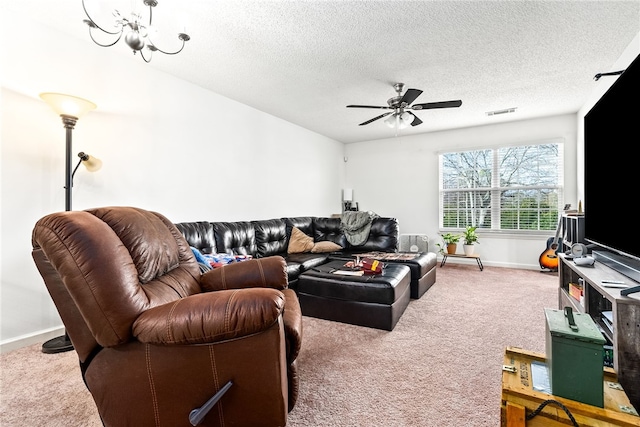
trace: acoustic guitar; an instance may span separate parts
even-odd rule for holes
[[[542,269],[548,269],[553,271],[557,271],[559,263],[557,252],[559,245],[560,245],[559,238],[561,227],[562,217],[560,217],[557,228],[556,232],[555,237],[550,237],[547,241],[547,247],[545,251],[543,251],[539,258],[539,264]]]

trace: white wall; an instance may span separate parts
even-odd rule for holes
[[[603,77],[594,83],[594,89],[590,97],[578,113],[578,142],[577,149],[578,171],[578,196],[583,199],[584,195],[584,134],[584,117],[618,78],[614,76]],[[602,70],[602,72],[609,72],[623,70],[640,54],[640,31],[622,54],[610,70]],[[584,207],[586,212],[586,204]]]
[[[402,233],[423,233],[429,235],[431,251],[437,251],[436,243],[441,242],[438,233],[438,155],[441,151],[467,149],[557,138],[562,138],[565,146],[565,201],[577,207],[576,190],[576,114],[560,116],[477,127],[358,143],[347,144],[345,154],[348,158],[345,185],[354,189],[354,197],[362,210],[371,210],[382,216],[393,216],[398,219]],[[533,236],[480,232],[480,244],[476,248],[485,265],[539,269],[539,257],[546,248],[546,239],[556,233]]]
[[[61,120],[38,96],[39,92],[55,91],[83,97],[96,103],[99,107],[79,120],[73,133],[74,154],[84,151],[102,159],[104,168],[93,174],[80,167],[75,177],[72,207],[76,210],[107,205],[132,205],[161,212],[174,222],[200,220],[247,220],[303,215],[327,216],[339,212],[344,164],[342,144],[155,70],[138,58],[129,58],[95,46],[91,41],[77,40],[4,11],[0,19],[1,49],[1,184],[0,345],[40,332],[61,327],[61,322],[31,258],[31,231],[36,221],[46,214],[64,209],[64,170],[65,132]],[[4,43],[15,38],[14,34],[21,34],[20,43]]]

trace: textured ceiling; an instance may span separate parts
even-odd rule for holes
[[[393,137],[396,133],[380,120],[365,126],[357,125],[385,111],[344,108],[349,104],[386,105],[386,100],[395,95],[393,84],[399,82],[424,91],[414,103],[421,103],[461,99],[464,104],[459,108],[415,112],[425,123],[400,132],[404,135],[574,112],[582,106],[595,84],[593,77],[596,73],[611,71],[614,63],[640,30],[640,0],[625,1],[330,1],[160,0],[154,11],[154,21],[160,31],[175,37],[176,29],[166,30],[174,24],[184,25],[191,38],[183,52],[176,56],[156,55],[148,65],[270,114],[344,143]],[[81,0],[45,0],[15,1],[2,0],[4,6],[83,39],[88,37]],[[109,11],[117,1],[85,0],[90,10],[100,3]],[[486,112],[516,107],[516,113],[488,116]],[[131,55],[123,41],[111,48]],[[127,11],[130,1],[124,1],[121,12]]]

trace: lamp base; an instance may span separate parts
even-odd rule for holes
[[[74,348],[67,334],[54,338],[47,341],[42,345],[42,352],[48,354],[52,354],[64,352],[73,350]]]

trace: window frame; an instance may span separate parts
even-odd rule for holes
[[[565,190],[564,175],[564,166],[565,158],[564,153],[565,143],[564,138],[559,137],[532,141],[526,141],[519,143],[509,143],[497,145],[462,148],[438,152],[438,160],[439,194],[438,198],[439,230],[443,232],[452,232],[463,230],[464,226],[458,227],[444,226],[444,195],[448,193],[460,193],[485,191],[490,193],[491,202],[489,212],[491,219],[491,227],[479,227],[478,232],[500,235],[548,235],[550,231],[555,232],[561,216]],[[514,148],[531,146],[550,145],[551,143],[557,146],[558,155],[557,180],[555,184],[547,185],[536,185],[500,186],[500,162],[496,161],[500,156],[499,151],[508,148]],[[540,220],[536,229],[516,228],[502,228],[501,221],[501,213],[506,209],[502,205],[502,193],[506,190],[549,190],[557,194],[557,211],[550,208],[549,212],[557,215],[548,228],[541,228]],[[492,158],[491,173],[491,183],[489,187],[448,188],[444,188],[444,168],[443,161],[445,155],[450,154],[486,151],[490,149]],[[543,211],[539,208],[535,210],[539,219]],[[459,213],[471,208],[457,208]]]

